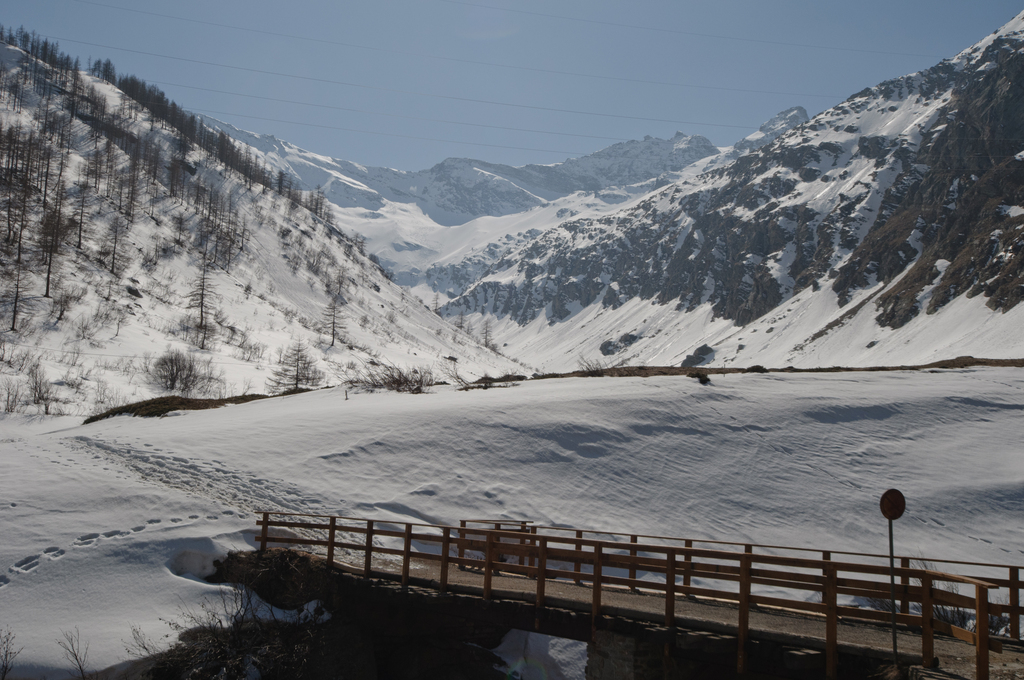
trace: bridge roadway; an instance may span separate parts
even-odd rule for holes
[[[853,602],[891,601],[889,558],[883,555],[640,534],[624,534],[483,520],[461,520],[458,526],[403,523],[362,518],[262,512],[259,551],[275,546],[325,547],[328,562],[357,577],[351,583],[394,583],[378,593],[391,599],[412,585],[423,602],[443,603],[446,592],[457,595],[454,605],[468,618],[491,609],[491,623],[500,625],[488,600],[516,621],[516,627],[589,642],[591,660],[608,656],[600,650],[633,646],[642,651],[622,652],[639,664],[653,667],[662,661],[653,652],[658,635],[665,643],[665,663],[675,652],[688,663],[692,655],[710,650],[734,658],[734,672],[743,675],[784,655],[787,667],[811,671],[823,665],[828,680],[849,677],[868,660],[892,659],[891,613],[855,606]],[[895,597],[903,662],[956,670],[960,676],[977,679],[1022,677],[1020,565],[918,559],[898,556]],[[1001,620],[1010,638],[996,639],[986,626],[970,631],[973,619],[986,620]],[[615,674],[590,674],[588,680],[620,677]],[[945,616],[951,611],[959,615],[958,626]],[[661,676],[645,669],[643,677]]]
[[[807,668],[823,667],[823,656],[826,646],[824,617],[775,607],[752,605],[750,616],[750,639],[777,643],[808,657]],[[735,654],[737,603],[710,598],[676,596],[676,625],[682,631],[676,644],[719,645],[722,652]],[[891,627],[870,621],[847,618],[839,620],[840,653],[886,662],[892,659]],[[604,586],[602,612],[607,617],[620,617],[661,627],[664,622],[664,594]],[[935,655],[939,662],[936,669],[915,668],[915,677],[925,680],[975,680],[975,649],[972,644],[955,638],[940,636],[935,638]],[[590,614],[593,588],[588,585],[559,580],[548,582],[544,606]],[[1003,653],[990,652],[990,678],[998,680],[1019,680],[1024,678],[1024,643],[1003,639]],[[491,598],[536,604],[535,579],[498,571],[492,578]],[[482,598],[484,589],[484,574],[480,569],[461,569],[453,565],[448,570],[448,592]],[[897,642],[901,663],[910,666],[920,666],[921,634],[905,626],[898,626]],[[437,592],[440,585],[440,565],[436,563],[414,563],[410,567],[409,584]],[[372,561],[372,577],[392,581],[401,581],[402,561],[386,556],[375,556]],[[364,569],[335,559],[334,566],[347,573],[363,577]],[[579,641],[589,642],[589,636]]]

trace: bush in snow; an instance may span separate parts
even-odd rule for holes
[[[216,372],[210,358],[203,359],[193,354],[178,350],[169,350],[152,362],[149,373],[156,383],[166,390],[179,392],[185,395],[208,392],[223,380]]]
[[[435,384],[433,373],[429,368],[420,368],[404,369],[396,365],[373,362],[356,371],[348,380],[348,384],[354,387],[362,387],[372,389],[385,389],[399,392],[416,393],[424,393]]]

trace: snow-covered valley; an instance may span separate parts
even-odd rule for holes
[[[716,376],[708,387],[686,377],[534,380],[513,388],[463,392],[443,387],[428,395],[346,394],[339,388],[157,419],[117,417],[82,427],[77,420],[7,415],[0,422],[4,454],[0,513],[5,539],[0,546],[0,605],[21,646],[24,672],[53,675],[64,665],[54,639],[76,625],[88,641],[96,668],[120,661],[133,622],[156,638],[168,632],[161,619],[217,590],[199,579],[227,549],[251,549],[256,530],[254,510],[266,508],[410,521],[452,522],[471,517],[519,519],[600,529],[875,552],[886,549],[886,524],[878,512],[878,497],[886,488],[899,487],[908,498],[907,516],[898,523],[898,551],[907,555],[1007,563],[1022,561],[1024,464],[1019,454],[1019,419],[1024,406],[1024,376],[1019,369],[982,368],[923,372],[820,374],[737,374]]]
[[[1020,454],[1024,375],[1019,367],[877,372],[715,374],[707,386],[689,377],[531,379],[539,374],[590,366],[817,367],[921,364],[963,355],[1001,359],[1024,357],[1024,125],[1017,103],[1024,76],[1024,13],[977,45],[929,70],[870,87],[812,119],[794,106],[732,146],[719,148],[695,134],[628,142],[561,163],[517,167],[453,158],[419,172],[367,167],[187,113],[106,62],[81,70],[28,39],[0,45],[0,406],[0,630],[16,634],[17,675],[54,677],[67,668],[55,639],[76,627],[89,646],[92,669],[120,662],[133,624],[166,643],[166,620],[221,590],[202,579],[226,551],[252,549],[256,511],[265,509],[445,523],[476,516],[601,529],[876,552],[886,549],[877,496],[891,486],[904,490],[909,509],[898,525],[898,551],[914,556],[1018,563],[1024,561],[1024,461]],[[83,418],[126,403],[179,393],[213,398],[275,392],[274,398],[203,411],[175,411],[159,419],[119,416],[84,425]],[[370,389],[362,375],[387,367],[434,378],[422,395]],[[579,680],[578,649],[546,661],[548,677]],[[185,389],[163,369],[183,356],[201,376]],[[505,388],[458,391],[456,382],[519,375]],[[299,351],[308,365],[292,391],[278,375]]]

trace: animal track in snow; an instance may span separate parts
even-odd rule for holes
[[[39,566],[39,561],[42,556],[40,553],[23,558],[10,567],[10,571],[15,572],[26,573],[34,569]]]
[[[80,536],[72,545],[79,546],[84,546],[91,545],[99,538],[100,534],[98,533],[91,533]]]
[[[110,538],[124,536],[129,535],[129,531],[114,530],[108,531],[103,533],[102,536],[106,538]]]
[[[50,546],[43,550],[44,554],[48,556],[50,560],[55,560],[59,559],[65,554],[65,550],[56,546]]]
[[[149,483],[185,491],[246,510],[275,509],[296,512],[316,512],[324,509],[324,500],[307,495],[302,487],[261,477],[243,470],[230,468],[224,462],[217,460],[185,458],[170,451],[159,453],[154,447],[144,448],[144,444],[127,445],[110,443],[80,436],[68,442],[74,446],[89,447],[82,455],[97,451],[107,459],[130,471]]]
[[[110,530],[103,532],[92,532],[81,535],[71,543],[73,547],[82,548],[95,545],[105,539],[120,539],[142,531],[149,527],[163,523],[162,519],[155,518],[147,520],[144,524],[137,525],[128,530]],[[15,575],[29,573],[41,565],[44,557],[49,561],[56,561],[66,555],[66,550],[58,546],[47,546],[41,553],[27,556],[19,560],[8,568],[8,573]],[[0,588],[12,582],[10,577],[3,575],[0,579]],[[185,520],[173,517],[170,521],[176,525],[181,525]],[[205,518],[214,521],[220,519],[219,515],[209,515]],[[200,515],[190,515],[189,520],[198,520]],[[225,513],[234,514],[232,510]]]

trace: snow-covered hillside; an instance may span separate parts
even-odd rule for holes
[[[226,549],[253,547],[256,510],[266,508],[409,521],[454,522],[466,518],[520,519],[601,529],[879,553],[887,549],[887,528],[877,508],[880,493],[897,486],[908,497],[907,513],[896,525],[897,552],[908,555],[1012,563],[1024,562],[1024,507],[1020,502],[1024,463],[1019,453],[1019,419],[1024,406],[1024,376],[1018,368],[916,372],[824,374],[736,374],[716,376],[708,387],[688,378],[600,378],[528,381],[515,388],[465,392],[442,388],[430,395],[352,394],[347,401],[341,388],[156,419],[117,417],[82,427],[79,420],[3,415],[0,424],[4,466],[0,481],[0,612],[24,648],[17,671],[54,677],[65,667],[54,639],[78,626],[95,668],[120,660],[133,623],[157,639],[169,630],[162,621],[218,590],[198,579]]]
[[[668,141],[651,137],[619,143],[589,155],[550,165],[506,166],[470,159],[448,159],[427,170],[412,172],[362,166],[352,162],[325,157],[271,136],[244,131],[214,119],[206,119],[209,125],[245,145],[269,167],[295,177],[304,190],[321,189],[339,217],[367,238],[367,249],[395,274],[396,282],[409,286],[426,300],[436,292],[454,298],[513,247],[573,216],[596,217],[629,207],[654,189],[729,163],[808,119],[802,106],[781,112],[734,146],[717,148],[702,136],[688,136],[680,132]]]
[[[602,346],[628,344],[629,350],[610,355],[611,362],[676,363],[705,343],[715,350],[708,360],[804,365],[927,361],[936,353],[1020,356],[1024,349],[1017,305],[1024,290],[1024,248],[1019,211],[1024,174],[1019,157],[1024,130],[1018,104],[1024,56],[1019,17],[971,49],[928,70],[870,87],[752,152],[664,188],[603,216],[575,216],[509,245],[464,292],[445,307],[445,314],[492,315],[501,320],[496,334],[513,352],[553,371],[571,367],[579,355],[597,356]]]
[[[329,384],[338,384],[365,365],[392,363],[404,368],[437,369],[457,359],[465,376],[523,371],[516,363],[481,346],[477,339],[451,326],[388,277],[366,252],[360,234],[315,204],[316,194],[276,191],[238,173],[100,77],[41,65],[17,47],[1,44],[5,81],[0,93],[0,126],[22,146],[5,146],[12,172],[1,179],[10,219],[1,251],[4,331],[0,337],[0,395],[7,410],[81,414],[165,394],[171,386],[153,376],[160,357],[179,349],[202,367],[208,380],[195,396],[222,396],[263,391],[285,348],[302,342]],[[230,142],[213,137],[213,147],[230,156]],[[70,96],[61,79],[76,83]]]

